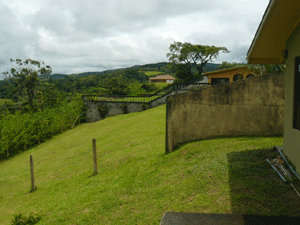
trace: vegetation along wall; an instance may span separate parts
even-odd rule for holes
[[[120,102],[98,101],[84,101],[87,107],[86,108],[86,122],[96,122],[107,117],[123,114],[135,112],[140,112],[147,109],[157,107],[157,106],[165,104],[168,96],[186,92],[186,90],[175,90],[153,101],[149,102],[124,102]],[[106,115],[101,116],[101,112],[102,112]]]
[[[187,142],[221,136],[230,136],[283,135],[284,113],[284,75],[279,74],[254,77],[244,80],[240,80],[233,83],[227,83],[196,91],[171,96],[167,98],[166,133],[166,153],[172,152],[179,144]]]

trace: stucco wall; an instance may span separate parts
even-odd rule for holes
[[[286,73],[285,82],[287,87],[285,93],[286,99],[285,103],[286,107],[285,111],[286,117],[285,115],[284,135],[283,148],[284,152],[293,163],[296,167],[298,173],[300,173],[300,131],[293,128],[293,107],[294,101],[293,103],[294,95],[294,63],[295,57],[300,56],[300,50],[299,46],[300,40],[300,26],[299,24],[287,41],[286,46],[288,53],[288,58],[286,61]]]
[[[171,96],[167,98],[166,135],[166,153],[171,152],[181,143],[221,136],[259,135],[283,135],[284,111],[284,75],[268,75],[264,76],[255,77],[230,83],[223,84],[192,92]]]

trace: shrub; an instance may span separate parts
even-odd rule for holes
[[[143,111],[149,109],[149,105],[147,103],[143,103],[142,105]]]
[[[149,83],[145,83],[141,85],[141,88],[147,91],[147,92],[151,92],[159,90],[158,89],[158,88],[155,84]]]
[[[124,114],[127,114],[128,112],[128,105],[125,103],[120,106],[120,107],[123,111]]]
[[[97,106],[97,108],[99,112],[101,118],[104,119],[108,113],[110,108],[111,107],[105,104],[101,104]]]
[[[0,158],[4,159],[23,151],[32,146],[40,143],[50,138],[54,135],[60,133],[73,127],[78,124],[84,115],[84,106],[81,100],[77,100],[72,102],[63,104],[57,108],[47,109],[40,112],[33,113],[31,112],[21,114],[18,110],[15,114],[8,114],[1,117],[0,122]]]
[[[14,215],[11,221],[11,224],[14,225],[32,225],[36,224],[40,219],[41,221],[42,216],[41,215],[32,213],[26,216],[22,215],[22,213],[20,213],[15,215]]]

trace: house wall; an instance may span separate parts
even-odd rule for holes
[[[240,74],[242,75],[244,79],[246,79],[248,75],[253,74],[253,72],[246,69],[248,68],[244,67],[241,67],[243,68],[237,68],[233,70],[223,70],[214,72],[210,72],[204,75],[208,76],[208,82],[211,83],[211,79],[214,78],[229,78],[229,82],[234,82],[234,77],[236,74]]]
[[[284,132],[284,137],[283,148],[284,152],[293,163],[296,167],[298,173],[300,173],[300,131],[293,128],[293,107],[294,101],[293,103],[294,97],[294,58],[300,55],[300,50],[299,46],[300,40],[300,26],[299,24],[285,44],[288,51],[288,59],[286,59],[286,75],[285,80],[286,84],[285,97],[285,103],[286,107],[285,111]]]
[[[276,75],[269,75],[250,78],[246,80],[240,80],[233,83],[220,84],[212,87],[168,97],[167,100],[166,131],[166,153],[171,152],[181,143],[221,136],[236,136],[259,135],[283,135],[284,111],[284,75]]]

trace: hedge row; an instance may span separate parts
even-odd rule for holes
[[[73,127],[83,119],[84,113],[84,106],[82,101],[78,100],[69,103],[65,103],[57,108],[50,109],[46,109],[41,112],[33,113],[26,113],[22,114],[18,112],[14,114],[10,114],[3,116],[0,120],[0,159],[3,159],[21,152],[36,144],[38,144],[50,138],[54,135],[65,131]]]

